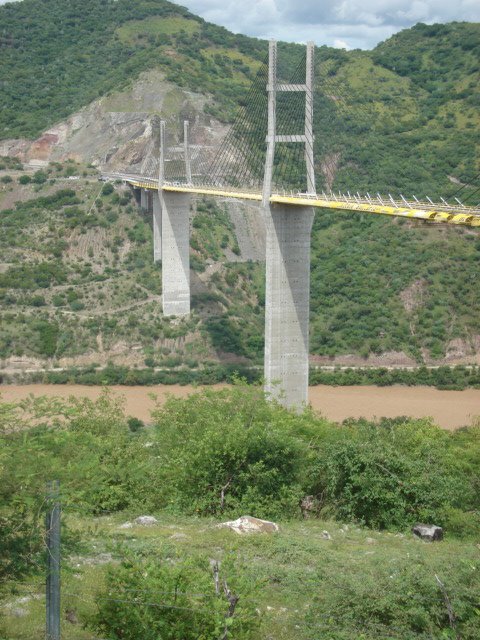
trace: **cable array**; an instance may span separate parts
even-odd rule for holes
[[[415,96],[390,95],[387,89],[368,103],[364,102],[359,94],[331,70],[330,61],[317,63],[317,78],[314,90],[315,115],[314,126],[315,136],[312,150],[310,142],[276,142],[272,182],[274,192],[306,193],[308,165],[313,157],[313,172],[317,180],[317,189],[333,196],[335,187],[340,197],[343,192],[349,197],[370,200],[371,196],[390,201],[433,202],[428,196],[429,167],[419,167],[419,176],[424,175],[424,185],[418,177],[419,199],[405,192],[404,183],[412,178],[397,169],[409,163],[408,152],[401,144],[397,152],[390,142],[390,130],[383,116],[382,103],[403,101],[406,106],[398,114],[399,119],[409,115],[416,116],[416,111],[407,102]],[[190,142],[190,158],[193,184],[200,187],[226,188],[257,193],[262,191],[267,144],[266,140],[268,119],[268,62],[263,61],[228,132],[216,153],[201,144],[195,145]],[[279,91],[276,95],[276,136],[305,136],[305,91]],[[167,152],[165,156],[165,180],[170,183],[186,183],[185,150],[180,137],[167,128]],[[453,199],[452,206],[476,205],[475,198],[480,193],[479,174],[469,183],[464,184],[448,197]],[[290,76],[288,84],[305,85],[306,57],[304,52]],[[158,161],[150,159],[143,173],[155,179],[158,174]],[[378,167],[384,168],[386,186],[380,183]],[[438,194],[430,194],[447,206],[447,201]],[[398,162],[392,162],[392,153],[398,154]],[[395,117],[396,112],[389,109],[387,115]],[[377,184],[372,184],[372,178],[377,174]],[[383,191],[385,195],[379,196],[378,191]],[[417,156],[412,162],[419,163]]]

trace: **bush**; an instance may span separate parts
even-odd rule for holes
[[[427,420],[396,419],[374,424],[365,421],[351,422],[344,425],[342,436],[319,451],[318,477],[321,490],[339,518],[360,522],[372,528],[405,528],[417,521],[433,522],[440,525],[445,525],[445,511],[447,507],[461,505],[466,492],[470,494],[468,480],[460,472],[454,456],[449,446],[450,435]]]
[[[217,515],[225,513],[236,515],[249,512],[259,517],[287,517],[299,513],[299,503],[303,494],[302,479],[308,459],[308,442],[297,435],[296,431],[302,423],[310,424],[310,413],[300,417],[266,400],[261,389],[237,387],[232,390],[213,391],[207,390],[184,399],[169,399],[164,408],[153,414],[157,427],[157,444],[161,453],[159,472],[163,478],[160,483],[171,506],[186,512]]]
[[[418,553],[413,557],[390,558],[387,571],[361,571],[361,564],[356,571],[350,564],[326,563],[323,570],[310,578],[320,584],[329,584],[331,588],[317,589],[306,615],[308,633],[305,637],[311,640],[326,638],[330,640],[349,640],[353,639],[372,640],[384,639],[401,640],[419,640],[459,638],[466,640],[476,640],[478,636],[478,606],[479,574],[474,563],[453,558],[449,561],[436,558],[429,561],[425,554]],[[454,613],[453,625],[449,617],[449,605]],[[443,586],[436,579],[437,574]],[[377,566],[382,565],[379,558]]]
[[[38,184],[44,184],[47,180],[47,175],[43,170],[39,170],[34,173],[32,180],[33,183]]]
[[[102,196],[111,195],[109,194],[113,193],[114,189],[113,185],[110,183],[106,183],[103,187],[101,192]]]
[[[25,175],[20,176],[18,180],[19,183],[23,185],[29,184],[31,181],[31,177],[27,174],[23,174]]]
[[[135,433],[139,431],[145,427],[143,426],[145,426],[143,421],[135,417],[129,417],[127,420],[127,425],[131,432]]]
[[[221,572],[231,591],[240,598],[235,608],[233,617],[228,617],[229,603],[222,592],[216,596],[212,571],[209,559],[200,557],[183,561],[166,559],[151,561],[128,559],[119,566],[109,569],[106,578],[106,588],[98,597],[98,613],[92,623],[93,628],[104,637],[122,640],[198,640],[219,640],[228,628],[228,637],[237,640],[247,640],[255,638],[258,617],[251,595],[255,586],[242,578],[241,572],[232,561],[222,562]]]

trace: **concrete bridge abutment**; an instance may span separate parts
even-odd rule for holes
[[[309,317],[311,232],[314,216],[314,208],[274,204],[265,208],[266,232],[266,298],[265,321],[265,360],[264,371],[266,392],[285,406],[301,408],[308,400],[309,354]]]
[[[190,227],[189,223],[190,205],[190,194],[161,191],[160,200],[161,211],[162,275],[163,312],[165,316],[183,316],[190,314],[190,276],[189,237]]]

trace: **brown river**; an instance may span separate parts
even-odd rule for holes
[[[319,385],[309,388],[309,399],[313,408],[332,421],[341,421],[349,417],[364,417],[370,419],[382,417],[409,416],[417,418],[429,416],[439,425],[448,430],[471,424],[473,419],[480,414],[480,390],[472,389],[461,391],[440,391],[431,387],[409,387],[397,386],[387,387],[365,386],[335,387]],[[149,395],[155,394],[161,404],[167,396],[186,397],[197,389],[191,386],[169,385],[160,385],[151,387],[131,386],[111,386],[112,391],[125,397],[127,414],[137,417],[148,422],[154,402]],[[102,387],[75,385],[55,385],[32,384],[22,385],[0,386],[0,398],[4,401],[15,401],[26,397],[30,394],[65,397],[73,396],[94,399],[101,393]]]

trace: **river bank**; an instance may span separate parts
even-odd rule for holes
[[[388,387],[366,386],[349,386],[335,387],[324,385],[317,385],[309,388],[309,399],[313,408],[332,421],[340,422],[349,417],[357,418],[364,417],[369,419],[407,415],[417,418],[431,416],[437,424],[446,429],[454,429],[471,424],[475,416],[480,416],[480,389],[468,389],[461,391],[439,390],[426,386],[408,387],[397,385]],[[163,404],[169,395],[177,397],[185,397],[200,388],[189,385],[122,386],[109,386],[114,392],[124,397],[128,414],[148,422],[156,402]],[[61,397],[66,398],[70,396],[97,399],[104,387],[98,386],[70,385],[28,384],[26,385],[8,385],[0,386],[0,396],[3,401],[14,401],[26,398],[29,394]],[[212,385],[208,388],[221,388],[226,385]],[[156,401],[151,397],[156,395]]]

